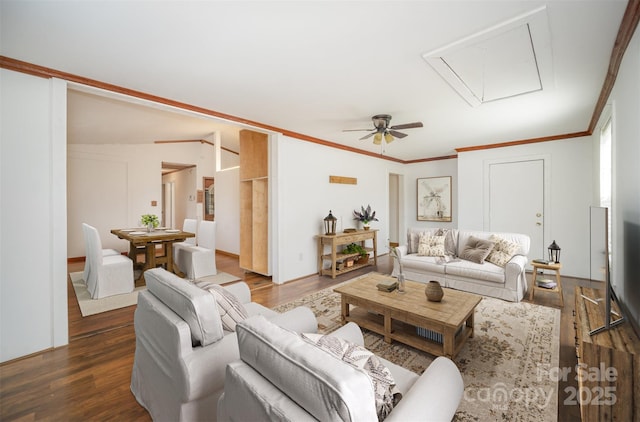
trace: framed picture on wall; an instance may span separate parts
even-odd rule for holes
[[[444,176],[441,177],[417,178],[417,221],[423,221],[452,222],[452,209],[451,194],[452,176]]]

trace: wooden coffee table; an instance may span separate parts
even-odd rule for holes
[[[343,323],[353,321],[361,327],[383,335],[386,342],[390,343],[395,340],[437,356],[455,357],[459,352],[468,338],[473,337],[473,324],[475,308],[482,299],[480,295],[445,288],[442,302],[428,302],[425,293],[426,284],[406,280],[406,293],[401,294],[396,291],[390,292],[379,291],[376,286],[380,281],[392,279],[391,277],[377,273],[371,273],[334,289],[337,293],[341,294],[342,316]],[[416,327],[420,327],[442,335],[442,342],[433,341],[417,334]]]

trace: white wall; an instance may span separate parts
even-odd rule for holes
[[[389,173],[402,173],[401,164],[297,140],[281,135],[276,141],[278,146],[271,151],[276,153],[277,169],[271,169],[272,186],[276,186],[277,209],[273,228],[280,231],[272,247],[274,266],[273,281],[280,283],[309,275],[317,272],[317,235],[323,233],[323,220],[331,210],[338,219],[337,230],[341,231],[350,227],[359,227],[358,222],[353,220],[353,211],[370,204],[380,221],[371,223],[372,229],[378,229],[378,254],[388,253],[388,193]],[[352,177],[357,178],[357,185],[329,183],[329,175]]]
[[[202,189],[202,177],[215,175],[214,149],[211,145],[198,143],[178,143],[174,144],[89,145],[85,144],[73,144],[68,147],[69,166],[68,193],[68,257],[85,257],[83,238],[81,230],[81,223],[86,222],[96,227],[99,231],[104,248],[111,248],[124,252],[129,251],[129,244],[111,234],[110,229],[121,227],[139,227],[141,215],[149,213],[160,216],[162,208],[162,185],[161,162],[166,161],[176,163],[197,164],[195,179],[198,189]],[[193,199],[190,203],[190,218],[202,218],[202,206]],[[151,205],[152,201],[158,201],[156,206]]]
[[[55,79],[45,79],[0,69],[0,202],[2,206],[0,210],[0,361],[3,362],[36,352],[68,343],[66,247],[66,82]]]
[[[613,229],[612,238],[613,242],[612,251],[612,276],[616,292],[628,311],[628,315],[635,323],[637,329],[640,323],[640,167],[640,32],[636,31],[623,59],[614,88],[608,102],[613,105],[613,150],[613,192],[612,217]]]
[[[240,218],[240,196],[239,167],[236,167],[216,172],[215,177],[215,208],[216,232],[217,236],[216,241],[216,249],[230,253],[238,256],[240,252],[239,242],[240,242],[239,232]]]
[[[221,159],[221,163],[220,168],[221,170],[233,168],[239,166],[239,154],[230,152],[222,148],[220,154]]]
[[[564,140],[460,153],[458,159],[458,180],[459,228],[481,230],[485,227],[484,216],[485,180],[484,175],[485,165],[489,160],[502,159],[547,156],[551,167],[548,172],[550,180],[544,182],[551,190],[548,195],[551,214],[545,216],[546,229],[552,238],[544,239],[545,245],[549,245],[554,239],[561,246],[562,274],[578,277],[589,278],[589,206],[593,205],[592,146],[592,137],[583,137]],[[530,192],[524,189],[513,197],[514,202]]]

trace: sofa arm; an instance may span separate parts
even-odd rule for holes
[[[387,422],[415,420],[434,421],[451,421],[463,396],[464,386],[463,380],[457,367],[450,359],[443,357],[437,357],[419,378],[385,420]]]
[[[300,306],[283,313],[267,318],[273,323],[288,330],[300,333],[317,333],[317,326],[318,328],[317,320],[313,311],[309,308],[304,306]]]
[[[407,255],[408,245],[399,245],[401,246],[397,246],[396,248],[398,251],[401,258]]]
[[[364,347],[364,340],[362,332],[360,328],[355,322],[350,322],[344,325],[330,333],[327,334],[347,341],[354,344]]]
[[[251,293],[249,288],[246,283],[241,281],[233,284],[225,285],[223,287],[233,294],[242,304],[251,302]]]
[[[406,245],[401,245],[396,247],[399,257],[400,260],[406,256],[407,254],[407,250],[408,246]],[[393,276],[397,276],[400,272],[398,260],[394,258],[393,261],[393,269],[391,275]]]
[[[508,286],[510,285],[513,279],[513,283],[517,282],[519,276],[524,273],[528,260],[526,256],[522,255],[514,255],[511,259],[505,266],[505,281]],[[515,288],[515,285],[510,287]]]

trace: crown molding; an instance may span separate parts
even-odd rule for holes
[[[410,160],[403,160],[347,146],[287,130],[200,107],[107,83],[26,62],[0,55],[0,67],[11,70],[45,78],[56,78],[143,99],[178,108],[191,111],[272,132],[281,133],[286,136],[342,150],[356,153],[403,164],[408,164],[457,158],[457,154],[445,156]],[[556,135],[475,146],[456,148],[456,153],[505,147],[580,137],[589,136],[593,133],[615,83],[618,71],[627,48],[640,20],[640,0],[629,0],[615,41],[607,73],[588,128],[584,131],[567,134]]]

